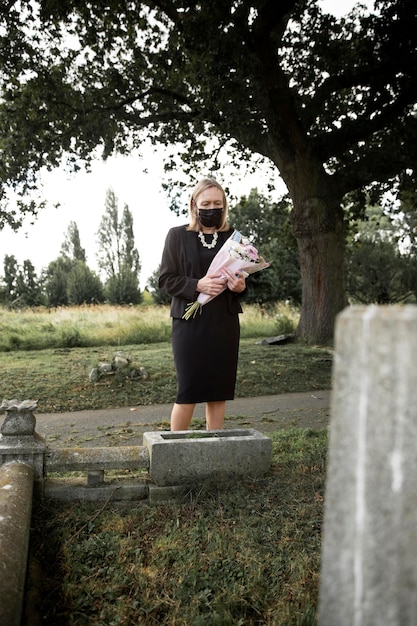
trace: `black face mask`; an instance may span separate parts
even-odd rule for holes
[[[208,227],[216,227],[220,226],[222,217],[223,209],[221,208],[216,208],[214,209],[199,209],[198,212],[199,219],[202,225]]]

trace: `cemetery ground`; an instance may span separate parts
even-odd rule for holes
[[[272,467],[267,475],[256,480],[247,479],[226,483],[207,482],[196,487],[185,503],[150,506],[131,503],[123,509],[104,503],[68,505],[52,501],[35,501],[31,537],[29,577],[24,624],[52,623],[56,625],[87,626],[108,624],[186,626],[234,626],[239,625],[314,626],[318,598],[327,439],[325,430],[294,429],[290,428],[271,435],[273,443]]]
[[[265,477],[221,483],[209,481],[194,488],[186,502],[152,507],[139,503],[120,508],[108,503],[81,503],[76,506],[50,501],[34,500],[28,581],[23,624],[32,625],[48,622],[73,626],[110,624],[221,625],[312,626],[315,622],[318,593],[327,439],[327,415],[322,408],[322,427],[311,422],[318,417],[313,397],[330,388],[332,353],[329,347],[288,344],[276,346],[257,344],[258,336],[242,338],[236,395],[241,398],[308,392],[312,395],[312,410],[288,412],[288,422],[275,430],[274,416],[266,414],[261,424],[273,441],[272,468]],[[39,400],[36,415],[67,413],[127,407],[131,409],[174,401],[175,383],[169,340],[156,343],[53,348],[2,352],[2,397]],[[88,373],[96,363],[112,359],[117,349],[129,355],[131,369],[145,368],[148,377],[130,377],[128,372],[116,372],[93,383]],[[136,411],[132,411],[131,423],[118,424],[109,432],[96,427],[99,445],[129,445],[138,434],[134,427]],[[65,432],[47,436],[54,445],[92,445],[78,425]],[[234,427],[234,417],[252,427],[250,414],[226,418],[225,428]],[[192,428],[204,428],[203,420],[196,419]],[[168,428],[168,422],[163,420],[152,429]]]

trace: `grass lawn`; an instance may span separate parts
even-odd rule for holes
[[[263,479],[201,484],[185,503],[152,507],[137,502],[122,510],[107,503],[66,504],[36,499],[33,509],[28,583],[23,626],[36,626],[41,623],[72,626],[117,625],[218,626],[314,626],[319,578],[320,543],[327,445],[327,430],[289,429],[272,434],[273,460],[271,470]],[[15,312],[0,310],[0,349],[2,361],[2,398],[38,399],[37,413],[60,412],[173,402],[176,386],[171,350],[167,310],[97,307],[71,310]],[[248,308],[243,318],[236,395],[242,397],[330,389],[332,355],[331,348],[290,343],[281,346],[261,345],[259,339],[291,330],[293,312],[280,309],[268,313]],[[149,378],[133,379],[122,371],[92,384],[88,374],[100,361],[111,361],[118,349],[128,354],[134,367],[145,367]]]
[[[273,463],[270,473],[261,479],[225,484],[206,483],[200,486],[188,503],[154,507],[138,504],[122,510],[100,504],[65,505],[54,502],[36,502],[31,540],[31,558],[32,584],[28,598],[27,612],[55,625],[85,626],[123,624],[182,626],[238,625],[313,626],[317,605],[327,432],[291,428],[273,435]]]

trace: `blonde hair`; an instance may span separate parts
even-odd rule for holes
[[[200,228],[200,224],[196,207],[196,202],[197,198],[202,192],[211,187],[215,187],[222,192],[223,202],[223,210],[221,224],[216,230],[221,232],[229,230],[230,227],[228,221],[228,204],[225,192],[220,184],[215,179],[209,178],[204,178],[197,183],[192,192],[189,205],[189,216],[190,222],[187,228],[190,231],[198,231]]]

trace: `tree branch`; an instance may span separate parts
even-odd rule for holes
[[[372,116],[366,111],[362,118],[363,119],[355,118],[345,120],[340,128],[328,133],[321,134],[314,143],[324,161],[334,156],[337,156],[346,151],[347,147],[356,145],[359,142],[370,138],[397,120],[403,115],[405,110],[413,101],[413,90],[411,89],[409,94],[407,90],[401,92],[399,97],[390,105],[384,107],[378,106],[378,99],[373,100],[373,112],[378,110],[378,114]],[[409,118],[403,124],[413,123],[414,120]]]
[[[332,177],[334,182],[338,185],[343,194],[347,193],[353,189],[364,187],[374,181],[385,181],[393,178],[416,161],[416,154],[411,154],[415,150],[413,146],[407,148],[406,140],[408,136],[417,136],[417,119],[408,118],[405,122],[401,123],[401,129],[397,132],[393,129],[388,133],[383,133],[380,140],[373,145],[366,147],[361,157],[339,168],[337,173]],[[381,153],[385,154],[390,152],[390,158],[381,159]]]
[[[259,11],[258,16],[255,21],[253,31],[253,35],[255,40],[261,41],[269,37],[271,33],[278,24],[284,22],[283,26],[281,30],[283,31],[287,22],[285,18],[295,6],[297,0],[267,0]]]

